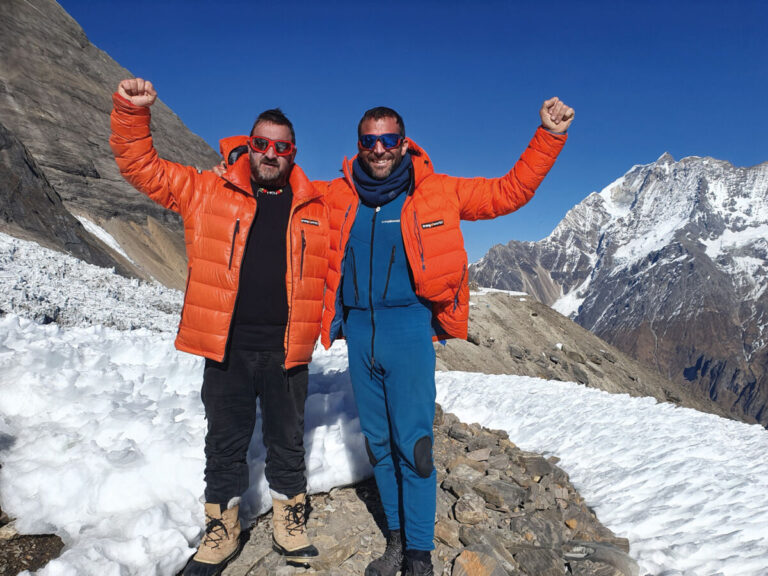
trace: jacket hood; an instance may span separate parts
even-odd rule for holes
[[[248,152],[248,137],[244,135],[222,138],[219,143],[219,149],[226,165],[226,170],[222,178],[249,194],[251,193],[251,171]],[[298,165],[294,163],[289,179],[295,201],[302,202],[321,195],[313,186],[303,171]]]

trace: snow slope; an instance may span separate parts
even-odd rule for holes
[[[57,532],[66,542],[64,553],[38,573],[44,575],[174,574],[192,552],[202,524],[203,412],[199,397],[202,361],[174,350],[174,308],[180,304],[179,294],[157,285],[126,280],[62,255],[0,234],[0,308],[8,313],[0,318],[0,499],[22,532]],[[768,435],[764,429],[641,398],[613,395],[574,384],[517,377],[448,372],[438,374],[438,402],[461,418],[508,431],[512,440],[523,448],[556,455],[578,489],[608,527],[631,540],[632,554],[645,572],[657,574],[764,576],[768,573]],[[343,343],[316,354],[312,365],[305,432],[310,492],[357,481],[370,473],[354,406]],[[263,477],[264,449],[257,433],[248,452],[253,484],[244,497],[244,515],[252,518],[267,509],[269,500]],[[42,325],[24,317],[43,319],[42,309],[58,309],[59,322]]]

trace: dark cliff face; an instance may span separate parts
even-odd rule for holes
[[[482,285],[506,289],[525,290],[612,344],[701,396],[717,402],[734,418],[768,425],[768,376],[765,372],[766,342],[764,334],[768,317],[768,163],[745,169],[709,158],[689,158],[676,162],[667,154],[651,165],[636,167],[598,194],[592,194],[571,210],[549,237],[537,243],[510,242],[507,246],[497,246],[470,269],[470,278]]]
[[[156,205],[135,190],[120,176],[108,143],[111,96],[120,80],[133,75],[90,43],[79,25],[53,0],[2,0],[0,7],[0,116],[5,127],[26,149],[49,184],[62,201],[63,208],[73,214],[84,217],[105,229],[117,239],[132,261],[128,262],[105,246],[101,249],[114,257],[116,266],[124,273],[157,279],[170,286],[183,287],[186,270],[181,222],[176,215]],[[162,101],[152,107],[153,137],[161,156],[170,160],[206,168],[214,164],[219,157],[203,140],[190,132]],[[33,240],[38,233],[16,214],[12,227],[6,226],[5,230],[24,229]],[[52,243],[59,249],[68,251],[66,239]],[[89,260],[103,266],[103,261]],[[53,246],[49,237],[46,245]]]
[[[0,123],[0,229],[22,239],[31,239],[46,247],[65,251],[81,259],[103,267],[115,267],[118,272],[126,275],[131,272],[123,259],[116,259],[84,229],[81,223],[64,208],[61,198],[50,185],[28,150]]]

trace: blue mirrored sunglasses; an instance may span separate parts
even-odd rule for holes
[[[386,134],[382,134],[378,135],[374,134],[365,134],[360,136],[359,141],[359,146],[364,149],[373,150],[375,147],[377,141],[381,141],[384,148],[388,150],[396,147],[400,145],[403,139],[400,134],[394,133],[390,133]]]

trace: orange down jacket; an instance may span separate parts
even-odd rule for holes
[[[221,140],[221,154],[229,160],[224,177],[164,160],[158,157],[151,138],[149,107],[136,107],[115,93],[113,100],[111,146],[121,173],[133,186],[159,204],[180,214],[183,218],[188,267],[187,284],[178,333],[175,344],[178,349],[221,362],[226,354],[231,321],[238,296],[240,269],[250,228],[258,206],[251,190],[249,159],[244,136]],[[328,222],[321,192],[314,188],[300,168],[294,164],[290,178],[293,195],[286,240],[288,320],[284,340],[286,369],[309,362],[319,333],[328,250]],[[257,294],[244,294],[239,297],[261,297]]]
[[[434,338],[456,337],[466,339],[469,313],[468,263],[459,220],[489,219],[512,212],[527,203],[554,163],[567,138],[539,128],[522,156],[509,172],[501,178],[459,178],[435,173],[428,155],[412,141],[410,145],[414,169],[414,187],[404,202],[401,214],[401,232],[417,295],[431,301],[433,316],[441,330]],[[329,183],[314,182],[315,186],[324,191],[329,212],[330,238],[329,267],[325,293],[321,341],[327,349],[338,334],[337,326],[333,325],[339,300],[342,265],[349,236],[357,211],[359,200],[352,179],[352,161],[345,159],[343,169],[344,176]]]

